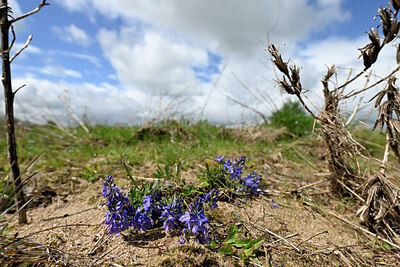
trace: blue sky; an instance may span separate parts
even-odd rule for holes
[[[15,88],[27,84],[18,94],[16,100],[16,115],[21,119],[39,122],[54,120],[63,125],[74,123],[70,110],[88,123],[124,123],[133,124],[184,116],[190,119],[206,119],[219,123],[255,122],[259,119],[256,114],[233,103],[228,97],[236,99],[267,114],[286,99],[274,84],[275,77],[265,49],[268,39],[277,45],[284,44],[281,50],[284,56],[302,67],[303,84],[312,92],[310,98],[316,106],[321,106],[320,81],[327,65],[334,63],[344,67],[361,68],[357,48],[367,44],[366,32],[380,22],[371,20],[380,6],[386,6],[387,1],[379,0],[236,0],[172,1],[86,0],[50,0],[51,5],[45,7],[38,13],[15,25],[17,37],[14,52],[24,44],[29,34],[34,35],[31,44],[12,64],[12,74]],[[34,9],[40,1],[12,0],[10,4],[16,16]],[[384,59],[378,70],[389,70],[394,62]],[[389,51],[383,58],[391,58]]]

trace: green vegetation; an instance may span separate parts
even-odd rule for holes
[[[265,240],[261,238],[257,239],[248,239],[250,238],[240,239],[239,236],[238,227],[234,224],[232,224],[229,229],[225,241],[220,245],[213,241],[206,245],[206,247],[211,249],[218,248],[219,252],[226,255],[230,255],[237,254],[242,260],[246,260],[250,257],[256,257],[255,251]]]
[[[284,127],[287,129],[291,136],[302,136],[311,132],[313,127],[314,119],[310,116],[306,114],[301,104],[298,102],[286,101],[283,105],[281,109],[274,111],[270,117],[270,126],[278,129]]]
[[[152,162],[158,166],[146,175],[158,178],[179,178],[181,170],[194,169],[193,162],[204,162],[210,165],[208,171],[205,169],[203,175],[211,171],[217,165],[213,160],[216,155],[226,155],[232,158],[236,158],[241,155],[246,155],[251,159],[250,166],[255,165],[270,155],[280,153],[286,158],[295,162],[313,161],[313,155],[315,151],[309,151],[312,147],[321,148],[323,144],[304,134],[312,128],[312,118],[299,111],[300,106],[296,103],[286,103],[280,112],[272,114],[271,124],[275,127],[285,124],[292,128],[290,140],[277,130],[262,126],[257,127],[250,133],[244,129],[235,129],[212,125],[205,121],[193,124],[186,121],[172,121],[151,127],[123,126],[99,126],[89,127],[89,134],[80,128],[59,129],[50,124],[41,126],[21,127],[17,128],[19,155],[21,165],[25,166],[39,154],[43,153],[30,169],[56,173],[51,177],[53,182],[62,181],[67,177],[60,174],[64,168],[73,169],[75,175],[90,181],[95,181],[109,173],[111,168],[115,171],[122,172],[127,176],[131,176],[135,169],[142,166],[143,162]],[[384,143],[384,137],[378,133],[358,128],[354,129],[355,136],[368,150],[373,155],[379,155]],[[4,174],[8,168],[5,135],[1,132],[0,144],[0,168],[0,175]],[[294,112],[299,115],[297,120],[290,125],[288,111]]]
[[[162,189],[165,199],[164,205],[172,207],[179,197],[183,199],[186,207],[198,196],[205,195],[212,187],[221,191],[219,201],[229,203],[232,212],[228,213],[226,204],[220,209],[207,213],[210,221],[210,231],[218,236],[219,242],[211,242],[202,251],[206,253],[217,253],[246,262],[257,262],[265,257],[262,245],[274,240],[264,235],[249,235],[249,224],[245,229],[243,221],[236,216],[240,206],[267,200],[264,205],[266,211],[265,218],[269,218],[272,209],[279,203],[279,210],[284,208],[291,209],[292,204],[285,204],[280,197],[275,203],[268,194],[249,196],[250,191],[238,192],[236,185],[227,171],[227,158],[233,160],[232,165],[239,167],[240,156],[246,156],[247,161],[242,178],[250,185],[252,181],[260,179],[260,190],[273,190],[278,183],[282,192],[291,192],[299,199],[304,199],[300,205],[311,205],[310,195],[316,192],[311,187],[299,192],[293,189],[305,184],[314,183],[316,178],[311,174],[318,168],[326,170],[327,166],[325,161],[326,151],[323,143],[316,138],[317,133],[294,135],[266,125],[248,128],[232,128],[212,125],[208,122],[190,123],[186,121],[171,121],[150,127],[112,126],[89,126],[90,134],[80,128],[58,129],[52,124],[17,128],[20,155],[22,168],[27,170],[23,177],[25,179],[40,169],[40,175],[35,178],[40,182],[74,194],[79,187],[70,186],[73,179],[79,178],[87,181],[94,186],[109,173],[118,178],[118,182],[129,196],[130,203],[135,207],[142,205],[144,197],[153,194],[156,188]],[[384,143],[384,136],[359,127],[352,128],[353,136],[363,144],[370,153],[379,153],[379,149]],[[0,197],[10,199],[10,187],[6,183],[7,170],[6,149],[1,149],[0,154],[0,177],[5,177],[0,182]],[[353,212],[355,198],[333,199],[334,209],[338,212]],[[332,199],[318,199],[312,201],[325,208]],[[157,217],[151,217],[158,228],[164,223]],[[6,226],[2,231],[11,235],[13,226]],[[286,262],[273,253],[271,261]],[[6,138],[0,138],[0,147],[6,147]],[[285,228],[281,234],[293,233],[293,229]],[[253,172],[260,174],[259,178],[252,176]],[[285,198],[290,200],[291,196],[284,193]],[[215,160],[218,155],[227,157]],[[4,206],[0,212],[6,211]]]

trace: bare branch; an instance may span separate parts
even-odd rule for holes
[[[358,94],[371,88],[386,80],[392,76],[395,73],[400,70],[400,63],[393,71],[383,78],[377,82],[373,84],[358,91],[352,92],[347,95],[342,98],[345,99],[346,99]]]
[[[10,62],[11,63],[22,51],[28,47],[33,37],[34,36],[30,35],[29,36],[24,46],[22,47],[11,57]]]
[[[200,112],[199,119],[202,119],[204,112],[205,109],[209,101],[211,95],[215,89],[219,82],[225,70],[227,65],[228,65],[228,61],[227,63],[225,63],[220,72],[217,78],[214,83],[212,88],[209,93],[205,102]]]
[[[19,88],[13,92],[13,96],[14,95],[21,89],[27,85],[25,84],[21,86]]]
[[[36,13],[41,10],[40,9],[44,6],[49,5],[51,4],[49,3],[47,3],[46,0],[42,0],[38,7],[33,10],[18,17],[14,19],[10,20],[10,22],[11,24],[16,22],[27,17]]]
[[[267,125],[268,123],[268,121],[266,117],[263,113],[252,107],[240,102],[233,98],[225,94],[221,94],[230,100],[237,104],[254,112],[260,116]]]
[[[347,121],[345,125],[348,126],[350,124],[358,110],[361,103],[364,97],[365,92],[365,90],[360,98],[358,103],[355,109]],[[367,85],[369,81],[370,77],[372,73],[372,71],[370,71],[366,81],[364,87],[367,87]]]
[[[13,25],[11,23],[11,30],[13,37],[13,38],[9,47],[7,50],[8,54],[9,53],[13,46],[16,39],[16,37]]]

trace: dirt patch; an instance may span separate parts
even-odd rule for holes
[[[241,266],[245,263],[237,258],[225,255],[193,242],[183,245],[178,242],[178,236],[164,233],[163,227],[143,233],[126,233],[118,238],[108,234],[108,228],[103,224],[105,212],[104,200],[100,196],[101,182],[85,184],[86,190],[76,195],[70,195],[63,200],[57,196],[49,206],[36,208],[28,210],[29,223],[21,226],[12,221],[16,228],[9,234],[19,237],[57,249],[60,253],[58,258],[53,257],[53,262],[63,265],[82,266],[107,265],[112,263],[124,266],[140,265],[145,266]],[[261,266],[279,266],[283,263],[287,266],[334,265],[343,265],[346,260],[355,264],[371,265],[378,260],[377,254],[371,253],[371,240],[350,226],[333,217],[282,193],[256,197],[250,201],[237,199],[233,202],[219,202],[219,207],[209,216],[215,224],[212,228],[215,233],[226,236],[228,225],[237,224],[240,232],[245,238],[265,238],[263,249],[257,253]],[[385,259],[386,264],[395,263],[396,257]],[[272,199],[278,204],[278,209],[270,206]],[[346,219],[356,221],[356,217],[349,215]]]

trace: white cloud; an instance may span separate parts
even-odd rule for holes
[[[19,78],[13,80],[13,87],[16,88],[26,83],[26,87],[19,91],[15,99],[15,111],[16,117],[28,121],[39,123],[44,123],[51,120],[56,121],[64,126],[76,123],[69,112],[67,106],[71,108],[76,115],[81,118],[85,117],[88,119],[87,123],[96,124],[105,124],[124,123],[135,124],[143,121],[147,115],[148,120],[157,114],[163,116],[164,112],[169,112],[169,110],[161,110],[166,107],[163,103],[171,103],[168,97],[163,98],[161,102],[159,96],[154,97],[146,95],[137,90],[123,90],[107,83],[96,84],[88,83],[73,83],[65,81],[53,82],[43,79],[30,77],[28,78]],[[183,112],[183,108],[178,107],[180,114]]]
[[[262,98],[251,95],[257,90],[264,94],[268,94],[274,102],[280,103],[282,98],[278,87],[271,81],[276,78],[268,61],[269,55],[264,51],[268,33],[271,43],[287,45],[281,50],[285,59],[291,58],[302,69],[301,74],[304,87],[311,90],[310,98],[316,106],[322,106],[320,81],[326,71],[326,65],[335,64],[341,67],[362,68],[362,60],[357,60],[359,53],[356,48],[364,45],[368,41],[365,37],[353,40],[331,37],[324,40],[315,40],[311,43],[305,43],[312,32],[324,30],[333,25],[348,20],[351,16],[342,6],[343,0],[255,0],[251,1],[233,0],[228,3],[220,0],[186,1],[172,0],[168,1],[92,0],[72,0],[68,1],[54,0],[70,10],[81,12],[88,10],[99,19],[111,21],[115,19],[124,22],[110,29],[100,29],[97,35],[104,56],[112,65],[124,90],[117,90],[104,86],[86,84],[82,88],[88,91],[86,96],[98,106],[101,98],[108,97],[111,105],[117,105],[114,111],[98,110],[100,116],[107,116],[105,112],[111,112],[110,117],[117,116],[113,113],[116,109],[125,114],[128,100],[135,99],[134,104],[142,108],[144,103],[160,107],[155,97],[168,90],[167,102],[183,91],[194,114],[198,114],[204,105],[208,101],[204,115],[210,120],[224,122],[238,118],[243,120],[254,119],[254,113],[240,107],[223,96],[228,95],[266,113],[273,108],[273,104],[262,104]],[[213,85],[199,81],[192,67],[209,65],[208,51],[218,55],[222,58],[219,69],[226,63],[229,63],[212,94],[212,98],[206,99]],[[389,69],[388,56],[383,55],[376,69],[377,73]],[[348,71],[340,71],[338,77],[339,83],[345,79]],[[360,82],[347,89],[361,88],[364,82]],[[212,82],[216,81],[219,73],[214,73],[211,78]],[[141,114],[148,114],[135,107],[134,112]],[[235,76],[250,89],[246,90],[234,76]]]
[[[74,70],[68,69],[64,67],[61,65],[47,65],[46,67],[36,69],[41,73],[46,74],[51,76],[60,77],[64,77],[81,78],[82,76],[80,73]]]
[[[65,51],[50,51],[56,54],[61,54],[70,57],[78,58],[79,59],[88,61],[96,66],[97,67],[101,67],[100,60],[98,57],[86,54],[80,53],[71,52]]]
[[[322,1],[317,5],[310,5],[310,1],[304,0],[256,0],[252,1],[236,0],[228,2],[220,0],[186,1],[173,0],[169,1],[158,1],[154,0],[144,1],[117,0],[113,1],[103,0],[75,0],[73,1],[59,1],[60,4],[71,10],[82,11],[89,7],[93,8],[105,17],[110,18],[123,18],[126,24],[135,23],[139,20],[158,28],[168,28],[222,55],[232,57],[252,57],[261,44],[265,44],[267,34],[271,31],[271,40],[275,42],[285,41],[290,42],[307,39],[309,33],[314,30],[321,30],[329,24],[343,21],[349,18],[349,14],[341,8],[341,1]],[[278,22],[274,31],[273,25]]]
[[[92,39],[88,36],[84,30],[80,28],[73,24],[68,25],[62,28],[58,27],[53,27],[54,32],[59,36],[59,38],[65,41],[73,43],[87,47],[92,43]]]
[[[103,29],[99,31],[98,38],[105,56],[110,62],[117,72],[117,76],[124,88],[139,88],[150,93],[157,94],[161,91],[167,91],[173,95],[182,93],[189,94],[198,93],[199,80],[197,82],[192,66],[201,65],[207,65],[208,59],[207,50],[195,48],[185,43],[173,40],[171,37],[167,37],[155,32],[149,31],[144,34],[143,40],[131,39],[130,28],[123,28],[119,33]]]

